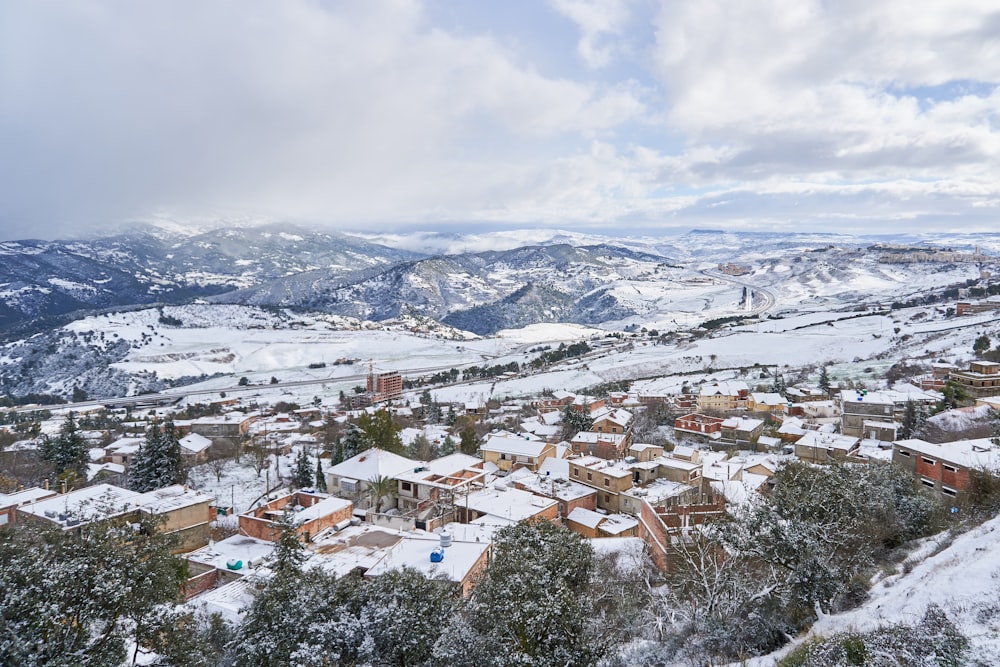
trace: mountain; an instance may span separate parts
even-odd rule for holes
[[[124,234],[85,240],[53,241],[26,240],[0,243],[0,331],[32,321],[53,321],[75,312],[158,303],[183,303],[292,275],[321,270],[328,279],[353,280],[373,270],[417,257],[413,252],[380,246],[355,236],[312,231],[284,225],[234,229],[217,229],[191,236],[144,226]]]

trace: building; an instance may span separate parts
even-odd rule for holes
[[[789,403],[788,399],[777,393],[751,392],[747,401],[747,410],[750,412],[761,412],[773,414],[778,414],[784,412]]]
[[[402,375],[398,372],[388,372],[376,374],[372,371],[368,375],[366,388],[371,397],[371,403],[398,399],[402,394]]]
[[[696,413],[690,413],[675,419],[674,429],[680,431],[697,435],[701,435],[711,439],[717,439],[721,437],[721,429],[724,419]]]
[[[416,529],[433,530],[452,518],[456,502],[475,487],[484,487],[488,475],[486,462],[481,459],[461,453],[456,453],[413,466],[394,476],[397,486],[397,506],[405,516],[414,516]]]
[[[744,416],[730,417],[722,422],[720,430],[720,441],[733,446],[753,448],[764,429],[764,421],[760,419],[755,419]]]
[[[39,487],[35,487],[10,494],[0,494],[0,526],[16,523],[17,514],[16,510],[23,505],[28,505],[57,495],[55,491]]]
[[[898,403],[900,408],[905,406],[905,399],[888,392],[870,392],[862,390],[843,390],[840,395],[840,400],[842,412],[841,421],[841,433],[858,438],[864,437],[864,422],[887,422],[894,421]]]
[[[970,473],[976,470],[997,474],[1000,469],[1000,449],[988,438],[934,444],[918,439],[901,440],[893,444],[892,461],[908,470],[915,478],[915,483],[936,493],[946,502],[958,505],[966,501],[970,483]]]
[[[714,383],[701,387],[697,401],[699,412],[727,412],[745,408],[750,394],[748,385],[742,381],[726,381]]]
[[[814,463],[829,463],[837,461],[844,461],[856,454],[860,445],[860,441],[858,437],[842,434],[814,431],[808,431],[794,443],[794,454],[801,460]]]
[[[327,490],[332,494],[352,500],[356,505],[363,508],[368,506],[368,490],[371,481],[382,477],[395,479],[397,475],[421,467],[422,463],[379,448],[370,448],[340,463],[326,469],[325,473]],[[394,507],[397,499],[387,498],[386,509]]]
[[[954,370],[949,373],[949,380],[958,384],[973,398],[992,396],[1000,394],[1000,363],[988,361],[975,361],[970,364],[969,370]]]
[[[280,497],[238,516],[240,534],[260,540],[277,541],[281,531],[280,520],[286,517],[290,518],[298,534],[304,537],[307,542],[322,530],[338,526],[345,527],[350,524],[354,505],[348,500],[320,494],[298,491]]]
[[[518,437],[495,435],[487,440],[480,448],[485,461],[494,465],[500,470],[505,472],[521,468],[537,471],[542,463],[546,458],[556,455],[556,445],[539,440],[531,440]]]
[[[610,460],[617,460],[623,458],[631,441],[631,432],[623,434],[617,433],[601,433],[593,431],[581,431],[571,438],[570,443],[573,453],[598,457]]]
[[[639,522],[632,516],[621,514],[603,514],[584,508],[577,508],[566,517],[565,523],[567,528],[585,538],[591,539],[609,537],[636,537],[638,533]]]

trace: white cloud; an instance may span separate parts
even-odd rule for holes
[[[608,37],[620,35],[630,18],[631,0],[551,0],[552,7],[575,23],[581,32],[577,47],[578,54],[589,67],[596,68],[607,66],[615,55],[616,43],[608,41]]]

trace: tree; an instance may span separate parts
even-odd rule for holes
[[[445,437],[440,448],[439,454],[442,456],[446,456],[455,453],[456,447],[454,440],[451,435]]]
[[[292,486],[299,489],[311,486],[314,479],[313,470],[304,447],[299,450],[292,471]]]
[[[383,408],[370,414],[366,412],[359,417],[357,425],[363,434],[367,447],[376,447],[397,454],[402,454],[403,446],[400,434],[401,428],[394,421],[388,410]]]
[[[238,386],[248,386],[249,384],[249,379],[245,376],[241,376],[238,381]]]
[[[79,474],[85,466],[89,458],[89,454],[85,441],[79,433],[73,412],[69,411],[56,438],[45,440],[41,448],[41,458],[53,464],[59,474],[69,471]]]
[[[831,389],[831,383],[828,371],[828,368],[825,364],[820,370],[818,385],[821,391],[828,396]]]
[[[981,357],[991,348],[991,342],[989,337],[985,334],[982,334],[976,338],[973,346],[973,350],[977,357]]]
[[[437,458],[437,449],[422,432],[416,436],[411,444],[407,449],[407,456],[415,460],[424,461],[428,461]]]
[[[924,408],[911,399],[906,402],[904,413],[901,422],[901,426],[899,434],[899,439],[908,439],[913,437],[920,429],[924,424],[926,420],[926,413]]]
[[[494,537],[494,559],[473,597],[461,614],[454,618],[433,649],[435,657],[445,664],[467,667],[490,665],[548,666],[553,665],[595,665],[609,647],[602,643],[593,622],[593,600],[590,586],[594,560],[593,549],[578,535],[547,521],[503,527]]]
[[[479,447],[479,438],[475,430],[472,426],[467,426],[460,431],[460,439],[459,448],[462,453],[469,455],[475,455]]]
[[[593,425],[593,420],[588,412],[575,410],[572,405],[567,405],[563,412],[563,417],[562,419],[564,427],[563,435],[568,438],[573,436],[580,431],[589,431]]]
[[[316,462],[314,485],[317,491],[324,493],[327,491],[325,476],[322,466],[322,459],[317,455]]]
[[[89,666],[120,665],[126,660],[126,642],[135,635],[143,636],[150,624],[158,620],[163,604],[176,601],[184,580],[181,560],[171,555],[172,539],[157,532],[155,522],[143,519],[137,532],[131,524],[132,518],[83,524],[72,536],[48,525],[12,526],[0,532],[0,664],[46,666],[73,664]]]
[[[167,421],[162,428],[158,422],[154,420],[147,429],[145,441],[134,457],[130,469],[130,487],[137,491],[145,492],[182,482],[184,477],[183,473],[179,440],[172,421]]]
[[[772,392],[784,395],[787,387],[783,374],[776,373],[772,385],[771,390]]]
[[[379,475],[368,481],[368,494],[376,513],[380,513],[383,499],[390,498],[397,494],[397,486],[395,480],[387,476]]]

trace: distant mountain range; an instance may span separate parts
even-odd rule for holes
[[[802,297],[826,298],[841,285],[845,293],[862,285],[905,294],[906,281],[877,264],[878,253],[865,251],[874,239],[826,234],[752,233],[704,230],[659,238],[619,239],[551,230],[470,234],[423,233],[367,236],[310,230],[289,225],[270,225],[184,234],[151,226],[112,236],[76,241],[17,241],[0,243],[0,331],[23,334],[94,310],[139,307],[159,303],[180,304],[194,301],[307,309],[378,321],[408,315],[428,317],[481,335],[538,322],[615,323],[662,310],[660,292],[691,278],[696,271],[729,261],[753,266],[752,282]],[[935,245],[1000,247],[999,237],[958,237],[951,235]],[[934,238],[904,239],[876,239],[934,244]]]

